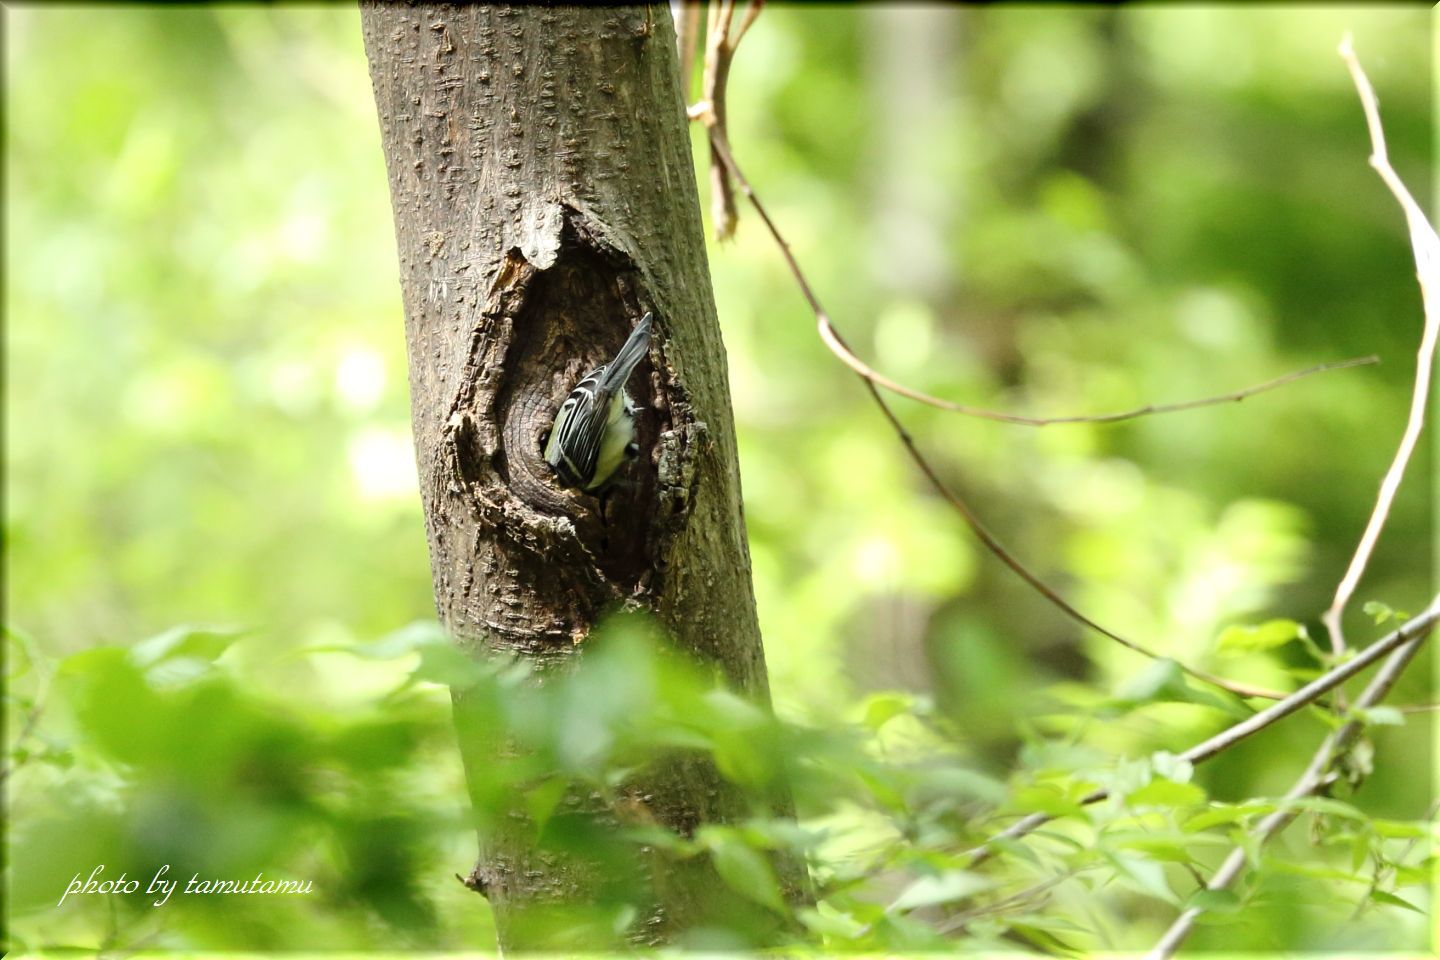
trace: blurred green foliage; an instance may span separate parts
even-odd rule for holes
[[[761,911],[781,912],[762,850],[786,849],[808,858],[822,899],[797,917],[816,942],[838,950],[1008,946],[1145,949],[1186,901],[1210,908],[1194,947],[1419,949],[1429,906],[1429,731],[1416,715],[1371,711],[1372,772],[1355,794],[1317,800],[1233,897],[1195,893],[1196,883],[1290,783],[1328,726],[1317,710],[1192,770],[1172,757],[1245,710],[1068,622],[984,554],[911,468],[854,378],[826,353],[778,255],[747,209],[736,242],[710,250],[734,398],[754,574],[778,720],[729,695],[622,623],[573,679],[537,691],[516,667],[460,659],[431,626],[429,571],[409,440],[403,333],[384,169],[355,11],[345,8],[21,8],[6,13],[6,557],[9,928],[12,947],[257,949],[486,946],[494,934],[484,902],[453,879],[474,859],[474,822],[450,725],[447,682],[493,701],[498,729],[524,732],[532,759],[492,781],[543,809],[569,783],[603,792],[659,750],[700,750],[759,798],[785,775],[801,807],[798,827],[764,818],[683,838],[632,835],[676,858],[705,857]],[[1316,671],[1317,620],[1353,548],[1403,424],[1421,312],[1401,216],[1371,170],[1360,109],[1334,47],[1347,29],[1380,92],[1394,163],[1421,195],[1430,166],[1430,52],[1424,12],[1381,8],[983,9],[774,6],[745,38],[729,89],[733,146],[843,330],[886,373],[956,401],[1040,415],[1100,411],[1223,392],[1320,361],[1376,352],[1383,364],[1310,380],[1239,404],[1132,422],[1028,430],[902,405],[907,428],[1006,541],[1094,618],[1183,662],[1266,686],[1292,687]],[[1403,490],[1358,600],[1417,611],[1429,595],[1431,516],[1422,461]],[[306,896],[75,896],[56,906],[69,881],[104,862],[107,876],[280,877],[314,881]],[[1038,809],[1066,817],[974,872],[963,853],[1017,815]],[[1428,654],[1391,697],[1395,704],[1428,700]],[[562,921],[621,933],[628,919],[612,904]],[[693,945],[746,946],[741,923]],[[1080,811],[1074,801],[1098,785],[1120,799]],[[601,850],[608,843],[579,827],[553,835]],[[1379,634],[1355,602],[1352,643]]]

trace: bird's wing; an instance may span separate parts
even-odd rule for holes
[[[629,378],[634,368],[648,351],[653,315],[647,312],[636,325],[613,361],[607,365],[607,370],[601,385],[612,395],[620,390]]]
[[[572,391],[565,403],[574,403],[575,409],[571,416],[565,419],[558,438],[558,455],[562,462],[553,465],[571,474],[566,480],[577,486],[593,474],[605,428],[611,394],[604,387],[608,365],[602,365],[585,377]]]

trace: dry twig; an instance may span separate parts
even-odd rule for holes
[[[1232,392],[1179,402],[1145,405],[1125,411],[1097,414],[1048,417],[1034,417],[965,405],[930,395],[894,380],[876,371],[857,357],[826,318],[819,326],[819,335],[835,356],[869,382],[897,394],[938,409],[978,418],[1019,425],[1037,427],[1062,424],[1111,423],[1152,415],[1178,412],[1239,401],[1307,377],[1330,371],[1378,363],[1378,356],[1370,356],[1323,363]]]
[[[1440,289],[1440,239],[1415,200],[1390,164],[1375,92],[1355,55],[1349,35],[1341,43],[1339,52],[1351,74],[1362,103],[1372,147],[1369,162],[1401,206],[1405,214],[1416,262],[1426,322],[1419,347],[1411,408],[1407,425],[1393,460],[1382,481],[1376,504],[1347,570],[1339,584],[1332,603],[1322,618],[1337,654],[1345,649],[1342,620],[1344,611],[1363,574],[1386,521],[1401,480],[1418,441],[1423,426],[1440,323],[1440,307],[1435,298]]]

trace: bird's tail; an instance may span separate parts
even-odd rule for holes
[[[612,362],[608,366],[601,388],[606,395],[612,395],[622,387],[629,378],[635,367],[648,351],[653,315],[648,311],[637,324]]]

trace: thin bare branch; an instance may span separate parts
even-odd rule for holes
[[[1101,625],[1075,608],[1017,558],[987,527],[964,498],[947,485],[916,445],[872,380],[861,375],[862,381],[915,464],[935,489],[962,517],[975,535],[994,556],[1070,619],[1141,655],[1160,660],[1160,655],[1143,645]],[[719,158],[747,198],[780,250],[801,292],[816,318],[822,337],[829,336],[844,345],[788,244],[733,157],[724,129],[719,124],[710,124],[709,129],[713,154]],[[1180,663],[1180,669],[1197,679],[1243,697],[1279,699],[1285,695],[1279,692],[1230,680]]]
[[[987,420],[1034,427],[1064,424],[1095,423],[1112,423],[1150,415],[1174,413],[1209,406],[1242,401],[1250,397],[1310,376],[1330,371],[1378,363],[1378,356],[1370,356],[1323,363],[1232,392],[1188,401],[1158,404],[1150,404],[1124,411],[1098,414],[1049,417],[1033,417],[965,405],[933,396],[896,381],[873,369],[855,355],[827,320],[819,325],[820,337],[835,356],[866,380],[894,393],[938,409]]]
[[[1409,657],[1440,620],[1440,596],[1437,596],[1426,610],[1387,635],[1281,700],[1185,751],[1179,756],[1195,764],[1203,763],[1312,703],[1380,660],[1392,654],[1397,657],[1409,649]],[[1056,817],[1037,813],[1026,816],[971,851],[970,868],[977,866],[992,857],[998,843],[1023,837]],[[1081,805],[1090,805],[1107,799],[1111,794],[1105,789],[1097,789],[1080,800]]]
[[[1374,91],[1356,56],[1348,33],[1341,43],[1338,52],[1347,65],[1363,107],[1372,146],[1371,163],[1406,214],[1421,290],[1425,318],[1408,421],[1394,460],[1385,475],[1370,520],[1331,605],[1323,617],[1336,652],[1346,649],[1341,626],[1344,610],[1366,568],[1423,427],[1440,319],[1434,295],[1440,288],[1440,238],[1390,164]],[[1331,767],[1349,750],[1362,730],[1362,724],[1353,718],[1325,739],[1300,778],[1293,784],[1280,808],[1261,820],[1251,832],[1250,844],[1235,847],[1206,886],[1213,891],[1227,888],[1241,874],[1251,850],[1263,845],[1297,816],[1293,800],[1320,792],[1337,778]],[[1380,703],[1421,648],[1419,637],[1395,650],[1357,700],[1352,714]],[[1189,935],[1203,909],[1191,906],[1182,912],[1148,955],[1146,960],[1168,960]]]
[[[1423,429],[1437,341],[1440,337],[1440,308],[1435,295],[1440,289],[1440,238],[1390,164],[1375,92],[1359,63],[1348,33],[1338,49],[1354,81],[1363,108],[1373,151],[1369,161],[1399,203],[1406,217],[1422,293],[1425,323],[1418,352],[1416,373],[1408,421],[1394,458],[1383,479],[1375,506],[1349,565],[1322,620],[1330,636],[1332,648],[1338,653],[1345,649],[1342,616],[1366,568],[1387,519],[1400,484]]]

